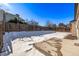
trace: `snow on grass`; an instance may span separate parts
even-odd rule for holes
[[[64,38],[64,36],[68,35],[69,33],[66,33],[66,32],[53,32],[53,31],[27,31],[27,32],[26,31],[22,31],[22,32],[6,32],[5,35],[3,36],[3,43],[4,43],[3,51],[5,51],[4,53],[2,53],[2,55],[9,55],[10,54],[10,55],[36,55],[37,54],[37,55],[44,55],[35,49],[34,50],[33,43],[40,42],[45,40],[47,40],[54,37],[61,38],[61,39]],[[29,52],[25,53],[25,51],[29,50],[30,49],[31,51],[29,51]],[[31,51],[33,51],[31,52]],[[35,53],[37,53],[35,54]],[[32,50],[31,49],[32,49]],[[36,51],[36,52],[35,52]]]

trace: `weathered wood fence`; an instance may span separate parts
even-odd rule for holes
[[[52,28],[41,26],[36,26],[24,24],[22,24],[16,23],[18,24],[14,23],[6,23],[5,26],[5,30],[6,32],[19,31],[40,31],[44,30],[45,31],[49,30],[62,32],[69,32],[70,30],[70,28],[62,27]]]

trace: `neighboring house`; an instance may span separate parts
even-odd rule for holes
[[[0,21],[3,21],[4,16],[3,18],[4,14],[5,16],[5,20],[4,18],[5,22],[8,22],[10,20],[14,20],[12,19],[17,18],[19,20],[23,21],[23,19],[17,14],[15,14],[15,15],[7,12],[3,10],[0,10]]]

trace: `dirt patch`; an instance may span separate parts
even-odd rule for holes
[[[47,56],[63,56],[62,52],[61,51],[62,46],[61,41],[62,43],[61,39],[57,38],[52,38],[54,39],[49,39],[49,40],[37,43],[34,44],[34,47],[42,53]]]
[[[79,46],[79,43],[74,43],[75,46]]]
[[[71,35],[73,34],[70,34],[66,36],[65,35],[64,39],[76,40],[77,38],[78,37]]]

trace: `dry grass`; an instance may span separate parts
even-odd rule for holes
[[[76,36],[72,36],[72,34],[70,34],[66,36],[65,35],[64,39],[76,40],[78,38]]]

